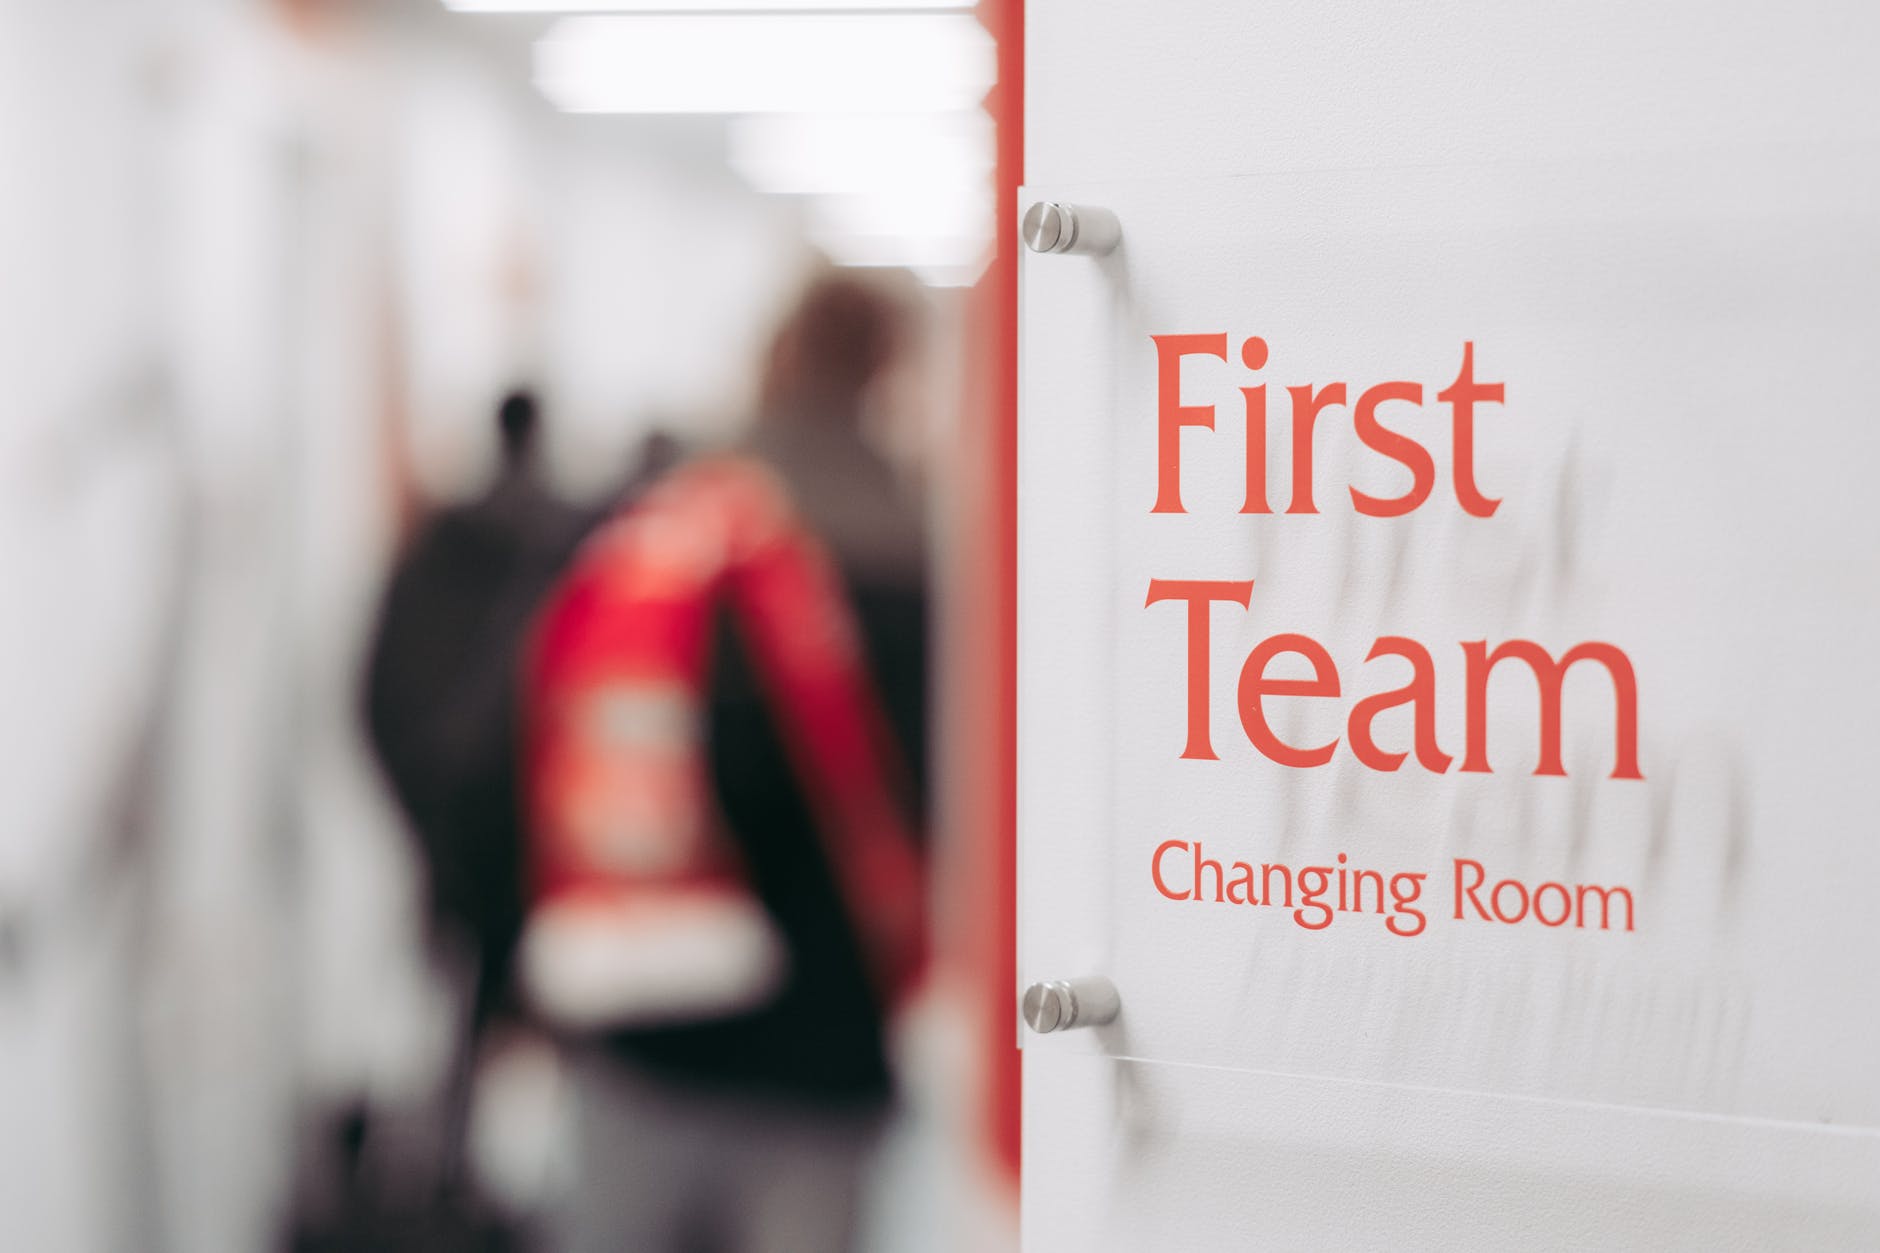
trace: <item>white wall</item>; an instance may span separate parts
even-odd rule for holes
[[[165,426],[155,340],[156,293],[145,251],[154,232],[144,214],[155,187],[146,147],[152,103],[145,26],[132,4],[102,3],[6,6],[0,13],[0,326],[0,375],[7,393],[0,429],[0,690],[0,753],[7,763],[0,809],[0,922],[7,956],[0,963],[0,1210],[8,1214],[9,1243],[49,1249],[126,1247],[140,1215],[133,1202],[142,1147],[132,1080],[137,1022],[127,970],[137,936],[122,858],[124,784],[153,706],[175,518],[174,431]]]
[[[1324,210],[1325,238],[1304,233],[1302,212],[1278,208],[1308,254],[1337,253],[1340,229],[1374,249],[1397,228],[1405,257],[1451,246],[1391,204],[1389,167],[1417,167],[1405,182],[1430,182],[1429,166],[1611,167],[1615,158],[1697,164],[1739,150],[1746,180],[1803,151],[1873,167],[1880,116],[1868,55],[1880,42],[1880,14],[1860,5],[1313,5],[1031,0],[1027,6],[1027,184],[1066,198],[1112,194],[1174,216],[1187,194],[1206,236],[1176,257],[1165,216],[1155,244],[1100,268],[1073,258],[1026,258],[1051,316],[1026,320],[1025,370],[1064,385],[1045,398],[1027,384],[1021,410],[1021,942],[1056,961],[1168,970],[1145,1000],[1234,995],[1235,985],[1198,983],[1186,969],[1236,965],[1214,951],[1114,954],[1138,927],[1119,904],[1136,885],[1116,881],[1104,839],[1119,813],[1211,814],[1224,831],[1244,813],[1237,785],[1198,781],[1192,793],[1110,797],[1108,779],[1142,777],[1103,756],[1115,742],[1077,689],[1151,692],[1111,615],[1140,610],[1100,601],[1139,522],[1114,450],[1137,456],[1142,441],[1056,438],[1043,458],[1039,432],[1058,418],[1084,432],[1110,414],[1153,414],[1139,367],[1108,348],[1116,319],[1141,332],[1264,333],[1262,292],[1246,291],[1241,321],[1222,326],[1233,280],[1267,221],[1234,210],[1260,197],[1209,179],[1272,174],[1309,194],[1356,186],[1367,199]],[[1025,1063],[1024,1247],[1031,1250],[1446,1247],[1865,1248],[1880,1244],[1880,1134],[1854,1128],[1281,1075],[1243,1069],[1110,1059],[1148,1038],[1166,1058],[1171,1034],[1127,1029],[1100,1039],[1028,1039]],[[1873,605],[1874,563],[1853,544],[1783,589],[1794,601],[1843,586],[1861,616]],[[1220,526],[1171,577],[1264,577],[1229,558],[1242,535]],[[1826,833],[1804,835],[1831,863],[1870,827],[1841,786]],[[1390,622],[1330,623],[1317,602],[1293,597],[1284,629],[1385,631]],[[1868,456],[1860,405],[1826,418],[1825,444]],[[1348,798],[1319,794],[1297,816],[1302,826],[1342,831]],[[1401,349],[1426,328],[1348,325],[1339,334]],[[1876,1025],[1853,1014],[1822,1053],[1846,1060]],[[1825,1001],[1851,964],[1788,968]],[[1203,398],[1221,406],[1220,431],[1239,429],[1229,369]],[[1595,435],[1592,463],[1664,441],[1648,431],[1635,444]],[[1669,611],[1642,603],[1607,606],[1619,624],[1662,622]],[[1330,581],[1341,572],[1308,537],[1291,554]],[[1179,708],[1130,703],[1117,718],[1179,724]],[[1419,800],[1402,812],[1406,826],[1445,817]],[[1871,924],[1836,914],[1829,925],[1871,941]],[[1561,801],[1541,798],[1521,819],[1543,826]],[[1239,736],[1228,703],[1215,714],[1216,736]],[[1575,584],[1581,610],[1604,585],[1595,576]],[[1619,550],[1651,545],[1644,531],[1607,539]],[[1872,321],[1854,282],[1838,297]],[[1726,429],[1755,439],[1748,410]],[[1217,944],[1220,931],[1194,926],[1196,945]],[[1021,977],[1063,977],[1083,970],[1029,969]],[[1700,772],[1701,787],[1720,792],[1724,774]],[[1782,462],[1782,445],[1741,456]],[[1853,1120],[1871,1124],[1869,1087]],[[1784,515],[1810,508],[1796,490]],[[1805,1039],[1790,1068],[1809,1068]],[[1348,273],[1327,282],[1334,305]]]
[[[1266,171],[1652,151],[1667,147],[1872,139],[1880,132],[1870,94],[1868,55],[1877,18],[1867,6],[1820,0],[1805,4],[1601,3],[1549,10],[1464,0],[1405,8],[1351,0],[1309,6],[1179,0],[1153,5],[1034,0],[1027,5],[1026,177],[1031,183],[1206,176]]]
[[[430,1079],[447,1022],[422,949],[412,857],[358,736],[357,660],[396,534],[401,443],[437,493],[469,491],[490,462],[495,399],[519,375],[542,383],[563,421],[559,451],[580,487],[602,487],[649,416],[720,435],[746,384],[744,369],[803,260],[791,213],[727,176],[713,134],[606,139],[552,112],[533,92],[519,56],[430,0],[315,7],[302,28],[273,0],[31,0],[0,5],[0,582],[0,755],[8,763],[0,809],[0,1205],[8,1248],[230,1251],[271,1247],[287,1204],[301,1115],[357,1093],[408,1099]]]

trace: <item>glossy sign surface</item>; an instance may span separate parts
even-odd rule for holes
[[[1299,173],[1203,182],[1030,187],[1023,196],[1113,210],[1124,244],[1109,257],[1025,256],[1022,277],[1020,504],[1021,983],[1101,973],[1118,987],[1124,1010],[1113,1024],[1026,1045],[1263,1071],[1867,1127],[1879,1125],[1880,822],[1872,816],[1880,689],[1880,409],[1872,376],[1880,313],[1880,162],[1789,149],[1652,159]]]

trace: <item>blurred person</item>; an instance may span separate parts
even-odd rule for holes
[[[440,509],[421,528],[390,576],[371,647],[365,688],[370,740],[420,846],[434,935],[466,955],[474,972],[472,1005],[478,1018],[492,1009],[501,993],[523,916],[521,798],[516,761],[516,680],[520,646],[531,619],[590,526],[591,518],[552,492],[539,469],[540,405],[531,391],[518,389],[503,397],[497,415],[501,462],[493,483],[477,500]]]
[[[565,1225],[569,1250],[841,1250],[851,1245],[861,1187],[892,1095],[883,1024],[916,984],[924,957],[925,899],[919,852],[926,680],[924,539],[919,519],[861,433],[871,394],[911,337],[908,313],[882,290],[850,277],[818,280],[774,340],[756,431],[744,447],[681,467],[595,535],[542,621],[530,669],[529,768],[537,900],[520,962],[533,1001],[569,1035],[579,1143],[578,1180]]]
[[[524,915],[523,866],[526,844],[519,765],[521,656],[531,623],[584,536],[677,460],[678,444],[658,430],[643,440],[631,469],[599,507],[567,503],[550,488],[542,471],[542,416],[534,393],[517,388],[496,409],[499,466],[490,487],[473,501],[439,509],[423,523],[390,574],[369,652],[364,699],[369,739],[418,844],[432,936],[446,974],[462,995],[461,1016],[441,1091],[416,1108],[376,1109],[358,1100],[325,1112],[321,1139],[302,1166],[291,1247],[300,1250],[444,1247],[497,1250],[523,1246],[522,1228],[486,1195],[466,1170],[473,1094],[498,1021],[516,1007],[508,992],[513,953]]]
[[[441,1092],[421,1110],[374,1111],[361,1104],[332,1112],[331,1144],[316,1151],[294,1222],[293,1248],[310,1250],[427,1247],[515,1248],[518,1237],[472,1185],[464,1169],[473,1078],[480,1043],[504,1002],[513,952],[524,916],[522,803],[518,765],[518,662],[530,622],[595,517],[556,496],[540,471],[541,412],[534,394],[519,388],[502,398],[496,416],[500,463],[492,484],[477,499],[437,510],[420,528],[391,571],[369,647],[363,708],[372,747],[416,841],[433,943],[461,999],[459,1023]],[[377,1141],[399,1142],[401,1127],[429,1127],[427,1154],[387,1153]],[[394,1213],[386,1197],[403,1197]]]

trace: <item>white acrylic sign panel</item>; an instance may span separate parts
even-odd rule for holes
[[[1880,1124],[1880,824],[1871,817],[1880,745],[1880,414],[1869,372],[1880,352],[1880,182],[1874,155],[1785,151],[1554,164],[1311,172],[1198,182],[1027,188],[1023,198],[1103,205],[1121,220],[1124,245],[1107,258],[1027,255],[1022,270],[1020,497],[1021,980],[1108,975],[1123,999],[1114,1025],[1026,1045],[1242,1069],[1870,1127]]]

